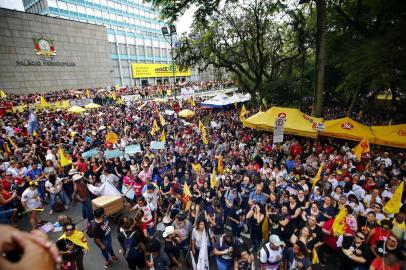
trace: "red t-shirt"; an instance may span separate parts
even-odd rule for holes
[[[383,258],[378,256],[373,261],[371,265],[377,270],[400,270],[400,266],[401,265],[397,264],[391,266],[384,264]]]
[[[293,157],[297,157],[296,156],[301,154],[302,150],[302,147],[298,144],[296,144],[292,146],[291,149],[291,154]]]

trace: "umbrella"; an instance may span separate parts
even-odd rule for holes
[[[193,117],[195,114],[195,112],[188,109],[186,109],[181,111],[180,110],[179,115],[180,117],[187,118]]]
[[[85,109],[79,106],[73,106],[67,110],[69,111],[67,112],[76,113],[82,113],[86,111]]]
[[[102,107],[99,105],[94,103],[90,103],[84,106],[84,107],[88,109],[96,109]]]

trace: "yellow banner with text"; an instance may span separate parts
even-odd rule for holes
[[[163,77],[171,77],[173,76],[173,72],[175,69],[175,76],[178,77],[184,77],[193,75],[191,69],[179,70],[179,67],[174,65],[168,64],[151,64],[133,63],[132,66],[132,74],[133,78],[140,78]]]

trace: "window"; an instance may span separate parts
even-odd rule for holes
[[[113,54],[117,54],[117,48],[115,43],[110,43],[111,53]],[[117,61],[117,65],[118,67],[118,63]],[[113,61],[114,63],[114,60]]]
[[[124,44],[119,44],[119,54],[127,55],[126,45]]]
[[[94,12],[96,17],[97,17],[101,18],[102,16],[102,14],[100,10],[95,10]]]
[[[161,48],[161,56],[162,58],[166,58],[167,56],[167,49],[163,48]]]
[[[154,47],[154,56],[156,57],[160,57],[160,49],[156,47]]]
[[[103,18],[105,19],[109,19],[109,13],[104,11],[102,11]]]
[[[79,6],[77,6],[78,12],[84,14],[86,13],[86,11],[85,7]]]
[[[91,8],[86,8],[86,13],[91,16],[95,16],[93,15],[95,14],[93,9]]]
[[[152,47],[148,46],[146,48],[146,56],[148,57],[152,57],[153,56],[152,51]]]
[[[134,45],[128,45],[129,53],[131,56],[135,56],[136,54],[136,46]]]
[[[138,55],[141,56],[145,56],[145,47],[141,45],[139,45],[138,48]]]

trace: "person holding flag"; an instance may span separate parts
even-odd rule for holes
[[[88,243],[86,237],[83,232],[76,229],[74,223],[69,221],[63,225],[63,233],[56,242],[59,252],[62,257],[62,265],[63,269],[71,269],[84,270],[83,261],[83,255],[89,251]]]

